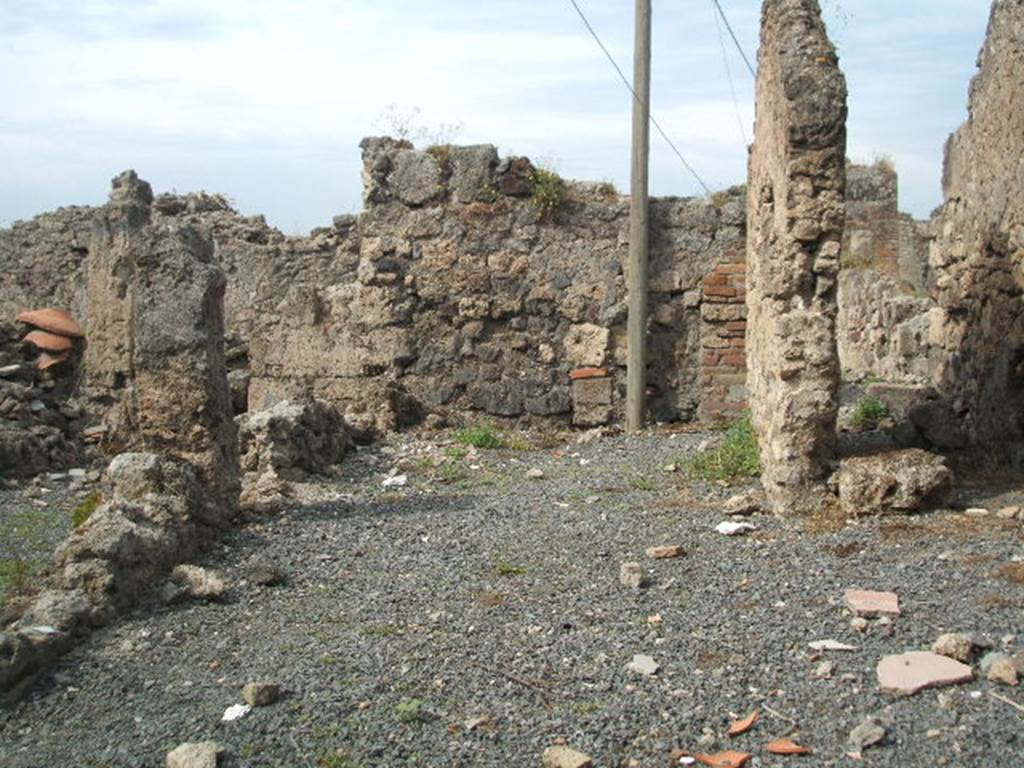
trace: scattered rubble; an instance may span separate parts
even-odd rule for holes
[[[953,488],[953,475],[942,457],[917,448],[880,454],[842,459],[838,473],[839,500],[844,513],[850,517],[893,514],[905,514],[939,507],[950,498]]]
[[[749,730],[757,721],[761,712],[756,709],[742,719],[731,722],[728,728],[727,732],[729,736],[734,736],[742,734]]]
[[[625,562],[620,564],[620,573],[619,577],[621,585],[634,589],[638,589],[644,586],[646,582],[646,575],[640,563],[632,562]]]
[[[646,554],[649,558],[656,559],[670,559],[683,556],[686,553],[681,545],[672,544],[674,545],[664,545],[651,547],[646,550]]]
[[[650,656],[641,654],[636,654],[627,666],[630,671],[646,676],[651,676],[656,675],[661,666]]]
[[[727,499],[723,506],[723,510],[727,515],[734,516],[747,516],[752,515],[760,511],[764,502],[764,494],[757,491],[734,495]]]
[[[593,761],[588,755],[566,746],[557,745],[546,748],[542,758],[543,768],[591,768]]]
[[[197,599],[214,601],[223,599],[228,589],[227,584],[222,576],[208,569],[193,565],[181,564],[173,569],[170,576],[171,582],[181,588],[190,597]]]
[[[869,717],[853,729],[847,739],[847,753],[851,758],[860,760],[864,750],[882,743],[887,735],[887,729],[883,721],[876,717]]]
[[[740,536],[757,530],[757,526],[751,523],[745,522],[724,521],[715,526],[715,530],[722,535],[731,536]]]
[[[280,685],[275,683],[255,682],[246,684],[243,688],[242,694],[244,702],[251,707],[262,707],[269,706],[277,702],[280,697],[281,691]]]
[[[953,659],[928,651],[911,651],[902,654],[885,656],[878,664],[876,671],[880,688],[885,692],[901,695],[912,695],[925,688],[940,687],[973,681],[974,673],[970,667]]]
[[[253,706],[246,704],[236,704],[228,707],[225,711],[221,718],[222,722],[232,722],[242,718],[249,714]]]
[[[970,660],[973,649],[972,639],[967,635],[960,633],[946,633],[937,638],[932,647],[933,652],[965,663]]]
[[[899,599],[896,593],[854,589],[846,589],[844,593],[844,605],[858,617],[891,616],[900,616]]]
[[[830,639],[823,640],[811,641],[808,646],[813,650],[820,651],[854,651],[858,649],[854,646]]]
[[[226,748],[217,742],[209,741],[194,743],[185,743],[179,746],[169,753],[166,758],[166,768],[217,768],[222,757],[227,754]]]

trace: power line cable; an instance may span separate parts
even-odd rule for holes
[[[726,28],[752,77],[756,80],[756,74],[755,70],[743,49],[729,22],[721,5],[719,0],[712,0]]]
[[[595,41],[616,71],[618,75],[637,103],[642,103],[629,81],[575,0],[569,0],[585,26]],[[650,120],[660,135],[676,155],[686,169],[697,181],[707,194],[712,194],[711,190],[694,169],[686,160],[677,147],[662,128],[651,112]]]
[[[741,114],[736,91],[730,67],[726,48],[722,31],[722,27],[717,14],[713,11],[723,61],[728,81],[733,103],[737,123],[745,150],[749,143]]]

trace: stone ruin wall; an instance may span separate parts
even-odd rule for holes
[[[928,250],[931,242],[931,223],[917,220],[899,211],[897,203],[898,181],[895,169],[883,159],[870,166],[847,164],[846,216],[838,288],[837,342],[844,379],[857,380],[870,377],[892,382],[924,382],[929,380],[938,363],[938,355],[929,337],[930,311],[936,304],[929,294]]]
[[[377,431],[416,422],[429,413],[460,416],[469,412],[521,420],[566,422],[585,427],[618,421],[624,396],[626,302],[623,269],[628,250],[628,200],[606,185],[566,182],[566,203],[548,218],[531,203],[532,167],[526,159],[499,159],[493,146],[446,147],[420,151],[387,138],[364,141],[365,212],[357,216],[344,215],[306,237],[285,237],[259,217],[240,217],[221,197],[204,194],[155,197],[150,227],[189,225],[214,242],[215,256],[227,277],[225,304],[229,367],[248,367],[250,408],[256,410],[304,393],[340,405],[358,428]],[[650,358],[649,379],[652,416],[663,421],[729,414],[745,401],[742,370],[742,286],[732,298],[713,288],[715,269],[740,270],[744,257],[745,215],[742,189],[717,194],[711,199],[671,198],[652,201]],[[0,311],[10,314],[31,305],[67,305],[89,331],[91,320],[84,300],[92,208],[67,208],[0,231],[3,280],[0,284]],[[701,350],[730,350],[728,363],[708,356],[700,367]]]
[[[570,202],[553,221],[542,220],[529,201],[526,164],[498,159],[492,147],[458,147],[422,153],[382,138],[366,143],[366,211],[358,216],[344,215],[307,237],[286,237],[259,217],[237,215],[223,197],[204,193],[156,196],[151,207],[152,226],[189,225],[213,239],[216,257],[228,277],[225,300],[229,371],[238,410],[261,410],[285,398],[308,393],[340,405],[352,419],[376,430],[400,426],[432,412],[565,421],[583,427],[619,421],[624,384],[625,292],[622,269],[627,253],[628,201],[603,184],[569,183]],[[745,197],[741,189],[701,199],[655,199],[652,206],[651,382],[653,415],[660,420],[729,418],[746,407]],[[855,380],[869,375],[892,381],[920,380],[934,363],[917,353],[927,342],[928,311],[935,303],[921,294],[929,227],[896,210],[896,176],[887,165],[848,166],[847,224],[839,286],[838,339],[844,374]],[[89,327],[86,293],[92,220],[100,209],[72,206],[0,230],[0,309],[9,316],[28,306],[66,306]],[[117,366],[92,359],[93,380],[115,377]],[[439,176],[430,181],[409,177],[408,166]]]
[[[991,449],[993,442],[1019,441],[1024,435],[1024,314],[1021,310],[1024,281],[1024,102],[1021,97],[1021,84],[1024,80],[1024,0],[994,0],[985,43],[978,60],[978,71],[969,88],[968,119],[947,142],[943,181],[945,202],[935,218],[936,236],[929,255],[938,307],[932,314],[931,337],[941,356],[934,377],[934,384],[954,419],[963,426],[962,441]]]

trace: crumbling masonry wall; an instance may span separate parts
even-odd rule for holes
[[[214,243],[214,257],[226,274],[225,317],[231,362],[233,383],[249,382],[248,405],[258,411],[286,399],[312,395],[342,408],[358,434],[412,424],[431,413],[458,418],[488,416],[592,426],[619,420],[624,387],[626,298],[623,268],[628,252],[628,200],[606,184],[564,182],[559,203],[546,213],[536,205],[534,168],[526,158],[500,159],[493,147],[434,147],[422,152],[402,142],[379,138],[364,141],[365,211],[358,216],[344,215],[306,237],[285,237],[258,216],[240,217],[219,195],[159,195],[151,202],[148,229],[189,227]],[[707,326],[701,320],[726,310],[741,318],[742,308],[701,310],[704,303],[721,303],[702,290],[703,279],[719,265],[742,263],[745,237],[744,192],[738,188],[705,199],[671,198],[652,201],[650,361],[648,378],[652,415],[659,420],[694,419],[703,400],[724,396],[705,389],[699,356]],[[51,293],[15,282],[0,304],[4,312],[19,312],[27,302],[57,304],[81,293],[87,266],[63,273],[47,265],[57,281]],[[25,260],[55,258],[28,244],[42,226],[35,220],[0,231],[0,250],[18,274],[26,272]],[[115,289],[103,307],[81,305],[80,319],[90,334],[94,320],[109,329],[120,300]],[[91,359],[90,380],[115,389],[125,365]],[[741,405],[745,392],[735,381],[724,398],[733,406]],[[70,252],[72,241],[47,240],[47,248],[58,254]]]
[[[88,393],[107,413],[108,449],[117,453],[106,470],[103,502],[55,552],[56,570],[22,616],[0,634],[0,702],[17,696],[46,665],[73,646],[75,639],[157,586],[170,568],[201,548],[213,528],[226,526],[237,510],[239,486],[238,444],[229,399],[224,353],[223,295],[225,279],[213,259],[213,243],[190,227],[151,225],[152,191],[130,171],[116,178],[108,205],[97,211],[89,247],[87,305],[91,309],[88,357]]]
[[[846,213],[838,288],[837,343],[844,381],[871,377],[889,382],[918,383],[929,381],[938,363],[937,350],[930,340],[930,311],[936,306],[929,294],[928,250],[932,239],[930,222],[915,220],[897,209],[898,180],[895,169],[886,160],[869,165],[847,164]]]
[[[416,411],[448,414],[474,411],[498,417],[568,421],[585,427],[618,419],[624,382],[626,301],[623,268],[628,249],[628,203],[606,185],[567,183],[563,202],[547,214],[536,206],[534,169],[525,158],[501,160],[491,146],[431,148],[425,152],[386,138],[364,141],[364,212],[358,217],[338,217],[334,228],[316,232],[293,258],[254,257],[248,247],[221,248],[221,259],[229,274],[229,323],[248,338],[252,372],[250,408],[263,407],[280,398],[308,394],[343,406],[357,427],[364,407],[388,428],[416,418]],[[668,198],[652,202],[651,308],[649,381],[653,416],[665,420],[693,418],[703,396],[695,361],[700,343],[701,278],[718,263],[733,260],[744,234],[742,193],[733,191],[711,200]],[[585,379],[569,375],[588,368]]]
[[[748,386],[754,423],[761,447],[764,486],[777,513],[794,513],[817,503],[830,469],[835,440],[839,370],[835,337],[836,287],[844,219],[846,86],[816,2],[809,0],[766,0],[763,8],[758,72],[755,137],[748,170],[747,327]]]
[[[931,337],[942,353],[933,381],[970,444],[989,446],[995,441],[1019,441],[1024,435],[1024,313],[1021,309],[1024,280],[1024,101],[1021,97],[1021,85],[1024,81],[1024,0],[996,0],[992,6],[986,41],[980,55],[978,71],[970,86],[969,118],[947,142],[943,181],[945,202],[936,219],[936,239],[932,247],[930,262],[939,309],[932,314]]]

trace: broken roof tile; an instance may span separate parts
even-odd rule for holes
[[[29,343],[42,350],[53,352],[64,352],[70,350],[73,345],[73,341],[68,337],[42,330],[32,330],[21,341]]]
[[[16,320],[50,332],[74,338],[81,338],[85,336],[81,327],[68,313],[56,308],[44,308],[22,312],[16,316]]]

